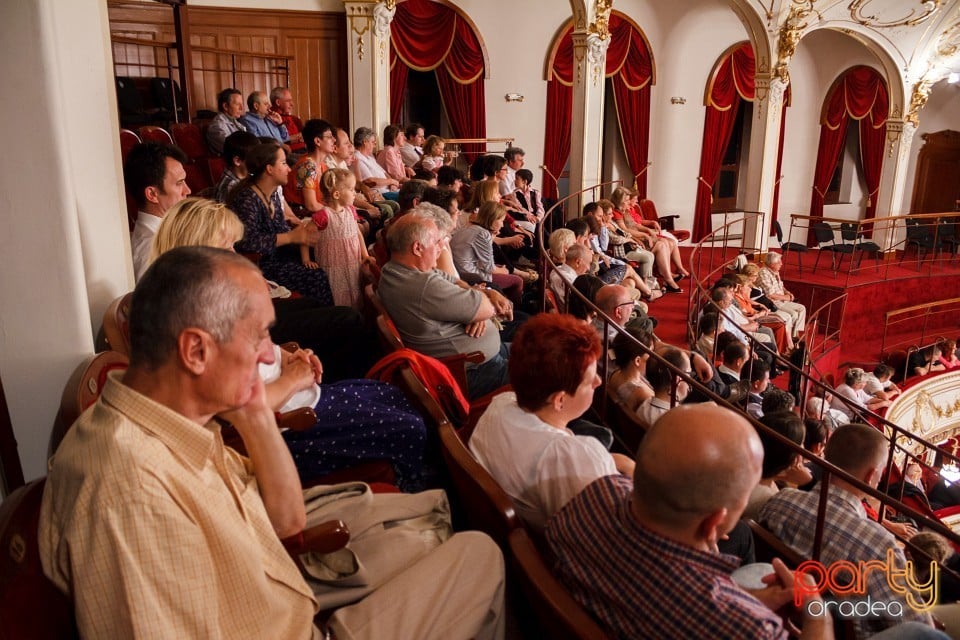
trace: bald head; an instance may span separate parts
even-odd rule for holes
[[[736,521],[745,506],[750,492],[760,479],[763,449],[754,427],[741,416],[725,408],[709,403],[679,406],[664,414],[646,434],[637,452],[634,486],[635,511],[642,522],[659,528],[680,531],[698,525],[703,518],[721,509],[727,509]]]
[[[625,324],[633,309],[627,305],[632,305],[632,300],[629,289],[620,285],[604,285],[597,293],[595,300],[596,305],[607,315],[616,320],[621,326]]]

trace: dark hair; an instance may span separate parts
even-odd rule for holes
[[[405,136],[408,138],[412,138],[416,136],[419,130],[425,129],[422,125],[418,123],[409,123],[404,130]]]
[[[763,430],[757,429],[764,451],[761,478],[771,478],[789,467],[795,460],[798,454],[787,445],[777,440]],[[799,446],[803,443],[805,434],[803,421],[794,413],[787,411],[775,411],[769,413],[765,412],[759,421],[777,433],[786,437]]]
[[[655,392],[670,391],[674,378],[674,371],[658,359],[652,358],[647,362],[646,375],[648,381]],[[679,348],[668,345],[657,351],[657,355],[678,370],[683,371],[687,366],[688,356]]]
[[[334,127],[328,122],[322,119],[310,119],[304,125],[302,132],[302,136],[308,153],[312,153],[316,148],[315,138],[322,138],[325,132],[329,131],[335,135]]]
[[[273,140],[269,142],[263,142],[250,148],[247,152],[244,160],[248,173],[230,192],[227,199],[228,206],[232,206],[242,192],[260,179],[268,167],[276,161],[278,151],[282,153],[282,148],[277,141]]]
[[[428,185],[424,182],[420,180],[407,180],[401,187],[397,199],[401,212],[407,211],[413,207],[415,200],[422,200],[424,192]]]
[[[722,355],[727,346],[728,345],[733,342],[740,342],[736,335],[729,331],[722,331],[715,337],[715,348],[716,352]]]
[[[510,146],[505,150],[504,154],[504,158],[506,161],[510,161],[514,160],[516,156],[525,156],[525,153],[523,149],[518,147]]]
[[[528,184],[532,183],[533,179],[533,172],[526,168],[522,168],[517,170],[515,174],[516,178],[518,178],[524,181]]]
[[[702,315],[698,321],[697,332],[698,336],[713,334],[716,330],[718,326],[718,315],[715,313],[711,313],[707,312]]]
[[[605,284],[601,279],[590,274],[583,274],[574,279],[573,287],[593,304],[597,293]],[[571,294],[568,301],[568,313],[579,319],[584,320],[588,318],[590,314],[594,312],[594,307],[585,303],[578,297]]]
[[[617,367],[624,368],[633,360],[638,357],[649,354],[654,343],[653,334],[643,329],[627,325],[622,332],[618,332],[613,341],[612,346]]]
[[[224,142],[222,157],[228,168],[232,166],[234,157],[240,158],[243,161],[249,149],[259,144],[258,138],[254,135],[246,131],[237,131],[227,136]]]
[[[458,169],[452,166],[444,165],[437,170],[437,181],[439,186],[451,186],[458,180],[463,181],[463,173]]]
[[[746,346],[740,341],[734,341],[725,346],[722,352],[722,360],[725,365],[731,365],[740,359],[746,359],[748,356],[748,351]]]
[[[251,262],[232,252],[216,248],[195,246],[175,248],[159,256],[146,271],[134,290],[130,310],[131,367],[139,367],[149,371],[155,370],[164,364],[177,349],[177,341],[184,328],[195,327],[208,331],[220,345],[231,338],[235,322],[249,312],[249,295],[224,273],[223,265],[232,264],[252,269],[257,269]]]
[[[589,223],[585,220],[581,218],[575,218],[566,223],[565,227],[574,233],[575,237],[580,237],[589,234],[590,230]]]
[[[807,418],[804,422],[805,428],[805,433],[803,445],[805,449],[810,450],[815,446],[826,442],[829,435],[829,431],[824,421],[820,419]]]
[[[597,360],[601,354],[601,344],[596,331],[591,327],[565,314],[538,314],[529,319],[517,332],[511,346],[509,362],[509,377],[519,406],[529,411],[536,411],[545,405],[552,394],[561,391],[573,394],[581,382],[590,363]]]
[[[583,207],[582,212],[582,217],[587,217],[599,208],[598,203],[594,201],[586,203]]]
[[[162,191],[164,178],[166,174],[166,158],[170,158],[185,165],[190,161],[185,153],[177,147],[170,145],[152,142],[136,144],[128,154],[124,167],[124,180],[126,188],[140,208],[146,205],[145,189],[152,186]]]
[[[856,476],[880,459],[886,460],[888,447],[888,443],[884,434],[873,426],[857,423],[851,423],[838,427],[828,439],[824,455],[825,459],[841,469]]]
[[[873,375],[879,379],[885,376],[889,376],[893,374],[894,370],[891,366],[881,363],[873,369]]]
[[[235,95],[243,95],[239,90],[232,88],[226,88],[218,93],[217,98],[217,104],[219,109],[222,110],[224,105],[229,103],[232,96]]]
[[[503,156],[487,155],[483,157],[482,167],[483,175],[486,177],[493,177],[506,165],[506,161]]]
[[[383,141],[382,143],[384,147],[389,146],[395,146],[395,140],[401,131],[401,126],[396,124],[389,124],[384,128],[383,135]]]
[[[750,367],[749,382],[761,382],[770,371],[770,367],[766,362],[759,360],[755,360]]]
[[[761,409],[764,415],[784,411],[792,412],[796,402],[793,396],[788,392],[775,387],[770,387],[764,395],[761,404]]]
[[[253,111],[254,105],[256,101],[257,96],[261,95],[263,92],[258,91],[254,91],[249,94],[246,101],[249,111]]]
[[[458,194],[450,189],[441,189],[434,187],[427,187],[424,191],[422,198],[422,202],[426,202],[440,207],[445,211],[449,212],[451,203],[456,202]]]
[[[414,174],[413,179],[428,182],[435,179],[436,175],[430,170],[418,166],[414,168]]]

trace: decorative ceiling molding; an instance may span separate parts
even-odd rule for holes
[[[789,63],[793,56],[805,30],[809,25],[809,17],[814,14],[820,17],[814,8],[815,0],[793,0],[787,17],[780,28],[778,38],[778,60],[773,73],[785,83],[789,85]]]
[[[861,25],[873,28],[892,28],[918,25],[930,18],[940,9],[943,0],[911,0],[905,4],[917,4],[916,8],[909,9],[906,15],[895,19],[883,21],[877,14],[863,14],[868,6],[872,4],[877,0],[852,0],[848,7],[851,19]],[[905,0],[898,0],[898,4],[903,4]]]

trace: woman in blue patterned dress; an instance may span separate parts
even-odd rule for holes
[[[259,266],[265,277],[301,294],[314,298],[327,305],[333,305],[332,295],[326,273],[321,269],[309,269],[300,262],[299,245],[313,246],[318,238],[315,227],[300,224],[299,220],[289,220],[284,217],[284,208],[280,188],[286,184],[290,169],[286,162],[285,155],[278,143],[263,143],[249,150],[245,160],[249,175],[231,192],[229,205],[244,225],[244,236],[235,246],[238,252],[259,254]]]

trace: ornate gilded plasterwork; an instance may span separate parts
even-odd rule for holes
[[[910,104],[903,119],[918,127],[919,123],[919,113],[926,104],[929,97],[932,86],[932,82],[928,80],[921,80],[914,84],[910,100]]]
[[[950,57],[960,52],[960,21],[953,24],[943,31],[939,38],[937,49],[937,54],[944,58]]]
[[[588,29],[588,32],[597,36],[602,40],[606,40],[610,37],[609,26],[609,19],[613,4],[613,0],[595,0],[594,11],[595,15],[595,19]]]
[[[817,12],[814,8],[815,0],[792,0],[790,10],[786,19],[780,27],[778,39],[778,60],[773,73],[785,83],[789,83],[789,63],[792,58],[801,39],[803,31],[809,26],[809,17]]]
[[[848,7],[851,19],[864,26],[875,28],[891,28],[916,25],[925,21],[936,13],[942,4],[942,0],[899,0],[898,4],[905,8],[906,14],[894,20],[883,21],[875,14],[864,14],[865,9],[876,0],[852,0]]]

